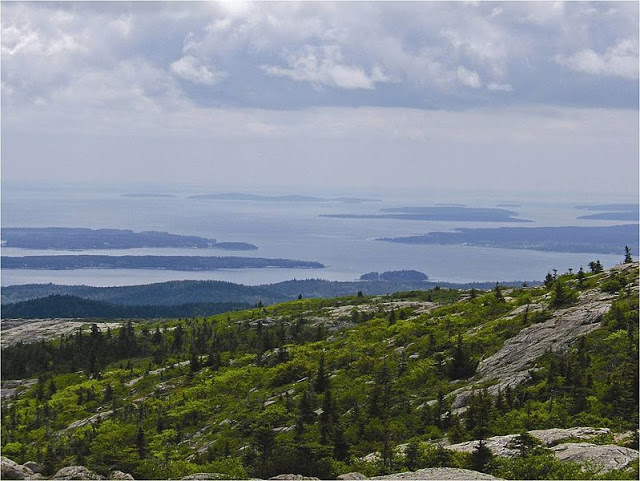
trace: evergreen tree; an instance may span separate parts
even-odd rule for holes
[[[142,425],[139,425],[138,430],[136,436],[136,446],[139,458],[144,459],[147,454],[147,446],[144,429],[143,430]]]
[[[527,457],[539,443],[533,436],[526,431],[522,431],[512,442],[512,447],[518,450],[521,458]]]
[[[298,407],[298,414],[299,418],[303,424],[310,424],[314,422],[315,418],[315,414],[313,410],[312,398],[311,394],[309,390],[305,390],[302,394]]]
[[[390,326],[396,323],[396,314],[394,309],[392,308],[389,315],[388,320],[388,325]]]
[[[449,375],[451,379],[462,379],[471,376],[475,370],[475,364],[471,359],[468,350],[464,344],[462,337],[462,334],[458,334],[456,343],[449,366]]]
[[[591,273],[596,274],[600,273],[604,270],[599,260],[595,261],[590,261],[589,264],[588,263]]]
[[[624,262],[625,264],[634,262],[633,261],[633,260],[629,246],[625,246],[625,253]]]
[[[407,445],[404,455],[405,457],[405,464],[409,470],[413,471],[417,468],[420,455],[420,443],[418,438],[412,438]]]
[[[340,423],[337,423],[334,428],[333,443],[333,457],[338,461],[346,462],[350,459],[349,444],[344,433],[344,429]]]
[[[320,359],[315,381],[314,384],[314,388],[315,392],[319,394],[325,392],[328,388],[329,384],[329,380],[328,375],[325,369],[325,358],[324,353],[322,353]]]
[[[184,330],[181,324],[179,324],[173,332],[174,336],[172,345],[172,349],[174,352],[178,352],[182,349],[183,339]]]
[[[201,369],[201,365],[199,357],[196,352],[195,347],[192,347],[191,351],[191,355],[189,364],[190,374],[193,374],[192,375],[197,372]]]
[[[331,433],[332,433],[335,416],[334,406],[330,388],[328,386],[324,392],[322,407],[322,411],[319,417],[321,439],[321,443],[326,444],[329,440]]]
[[[486,472],[490,471],[492,467],[493,455],[490,449],[486,446],[486,442],[481,438],[478,443],[475,447],[471,455],[471,469],[481,472]]]

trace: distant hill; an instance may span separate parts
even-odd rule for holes
[[[3,316],[7,315],[6,308],[15,303],[53,296],[69,296],[121,306],[173,306],[230,303],[254,305],[260,302],[266,305],[297,299],[300,294],[304,298],[330,298],[353,295],[360,291],[366,295],[382,295],[402,291],[422,291],[439,287],[445,288],[490,289],[496,282],[458,284],[421,281],[390,282],[378,279],[347,282],[341,282],[312,279],[286,281],[269,285],[249,286],[220,281],[174,281],[144,285],[111,287],[71,286],[51,284],[38,284],[7,286],[2,289]],[[154,316],[150,314],[143,317],[164,317],[165,310],[158,308],[158,315]],[[501,283],[505,285],[520,286],[522,281]],[[540,282],[530,281],[528,285],[536,285]]]
[[[53,295],[6,305],[2,307],[2,319],[30,319],[53,318],[104,318],[108,319],[129,318],[169,318],[211,315],[234,310],[250,308],[251,304],[238,302],[186,304],[171,306],[143,305],[127,306],[98,301],[67,295]]]

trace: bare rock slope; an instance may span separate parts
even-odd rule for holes
[[[550,318],[543,322],[526,327],[516,335],[506,340],[501,349],[491,356],[481,361],[474,376],[471,380],[473,384],[495,383],[488,388],[489,393],[494,395],[508,386],[513,387],[527,380],[530,372],[535,366],[535,362],[548,351],[556,352],[565,350],[579,337],[598,329],[605,314],[610,310],[614,295],[595,288],[581,293],[576,304],[569,307],[552,311]],[[452,406],[455,412],[459,412],[465,408],[467,400],[474,390],[467,387],[452,392],[454,398]],[[637,263],[615,266],[610,273],[620,272],[637,267]],[[532,306],[532,310],[540,310],[540,305]]]

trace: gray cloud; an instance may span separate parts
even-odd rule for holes
[[[3,3],[2,34],[3,179],[19,179],[37,175],[51,179],[155,178],[158,182],[210,178],[222,183],[249,180],[309,183],[362,181],[370,184],[469,185],[482,181],[490,185],[500,182],[489,175],[488,165],[516,188],[531,182],[544,183],[550,168],[560,176],[550,181],[556,188],[595,189],[604,182],[609,189],[637,192],[638,14],[634,2],[586,3],[512,2],[299,2],[214,3],[210,2],[94,2],[21,3]],[[621,180],[618,171],[627,169],[631,174]]]
[[[320,88],[351,91],[352,95],[307,95],[315,105],[411,105],[423,108],[452,108],[520,103],[564,104],[605,107],[637,104],[637,11],[632,3],[568,3],[526,2],[465,4],[456,2],[376,3],[272,2],[258,3],[142,3],[135,4],[9,3],[4,6],[2,24],[3,84],[8,102],[44,98],[76,81],[78,76],[102,70],[108,76],[119,63],[141,58],[169,77],[177,76],[195,85],[218,88],[217,104],[255,107],[279,104],[285,107],[304,107],[304,91],[291,86],[291,82],[312,91]],[[575,82],[569,97],[559,95],[552,79],[563,77],[567,71],[583,78]],[[210,91],[198,91],[184,84],[182,95],[196,102],[211,101]],[[629,81],[613,89],[594,78],[607,76]],[[253,95],[259,90],[269,90],[264,96]],[[222,79],[229,84],[219,91]],[[425,88],[432,94],[425,100]]]

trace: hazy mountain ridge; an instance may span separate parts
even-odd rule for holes
[[[143,305],[173,306],[186,303],[195,304],[214,302],[242,302],[252,304],[260,302],[266,305],[297,299],[300,294],[305,298],[327,298],[352,295],[359,291],[366,295],[379,295],[402,291],[422,291],[435,288],[488,289],[495,285],[494,282],[456,284],[452,283],[421,281],[413,282],[391,282],[380,280],[367,280],[340,282],[316,279],[293,280],[258,286],[249,286],[221,281],[173,281],[143,285],[110,287],[72,286],[52,284],[31,284],[8,286],[2,288],[2,304],[6,305],[54,295],[64,295],[128,306]],[[502,282],[506,286],[522,286],[522,281]],[[540,282],[528,281],[529,285],[536,285]]]

